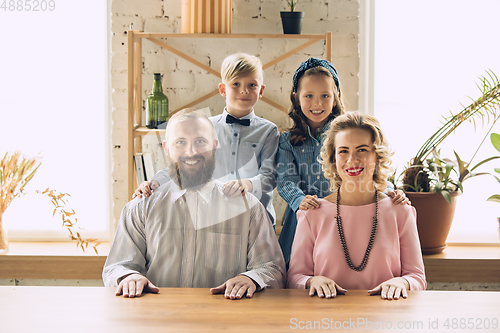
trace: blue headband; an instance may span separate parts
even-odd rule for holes
[[[298,86],[298,82],[299,80],[305,72],[308,69],[321,66],[328,70],[332,75],[335,83],[340,94],[340,89],[338,76],[337,71],[333,65],[329,61],[317,58],[312,57],[307,60],[301,63],[301,64],[296,71],[293,77],[293,92],[297,92]]]

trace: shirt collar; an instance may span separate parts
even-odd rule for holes
[[[333,119],[331,119],[325,123],[322,127],[317,129],[316,135],[317,135],[315,139],[316,139],[327,130],[330,124]],[[308,124],[306,123],[308,129],[308,133],[311,138],[315,138],[312,135],[311,130]]]
[[[212,179],[201,187],[202,188],[197,189],[196,191],[199,195],[207,204],[210,199],[212,194],[212,192],[215,186],[215,183],[213,179]]]
[[[192,192],[197,192],[204,201],[208,203],[211,197],[215,184],[214,180],[212,179],[201,187],[202,188],[199,188],[194,191],[189,191]],[[171,198],[172,202],[175,202],[184,195],[187,191],[186,189],[180,189],[177,184],[173,183],[173,185],[171,189]]]
[[[170,192],[170,194],[172,202],[175,202],[182,196],[186,193],[186,190],[184,189],[180,189],[176,183],[172,181],[172,186]]]
[[[248,115],[247,115],[243,117],[237,119],[250,119],[248,120],[252,121],[252,119],[256,117],[254,111],[253,107],[252,110]],[[222,119],[220,120],[226,121],[226,118],[229,113],[227,112],[227,108],[225,107],[222,114]]]

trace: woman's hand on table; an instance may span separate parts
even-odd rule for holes
[[[407,290],[409,290],[410,286],[408,282],[405,278],[401,277],[396,277],[388,280],[382,283],[375,288],[367,292],[372,295],[380,294],[382,299],[393,300],[391,299],[397,300],[401,296],[406,299],[408,296]]]
[[[344,294],[348,291],[337,284],[332,280],[326,277],[322,276],[314,276],[307,281],[306,285],[309,289],[309,295],[313,297],[316,293],[320,298],[326,297],[327,298],[332,298],[336,297],[337,293],[340,294]]]

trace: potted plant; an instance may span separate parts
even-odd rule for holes
[[[500,152],[500,134],[494,133],[492,133],[490,138],[493,146],[494,146],[496,150]],[[495,194],[491,196],[486,200],[489,201],[500,202],[500,194]],[[499,238],[500,236],[500,217],[498,217],[499,227],[498,232],[499,230]],[[496,168],[494,169],[496,173],[500,173],[500,168]],[[497,180],[500,184],[500,180],[498,177],[494,176]]]
[[[440,253],[446,246],[446,241],[453,218],[456,202],[456,197],[463,189],[462,183],[469,178],[487,173],[474,173],[475,169],[486,162],[499,158],[499,156],[493,156],[472,166],[472,162],[484,139],[480,144],[470,161],[466,164],[455,151],[455,161],[441,158],[437,148],[441,142],[449,136],[456,128],[467,120],[472,121],[479,119],[490,122],[493,126],[500,115],[500,81],[491,70],[486,77],[481,77],[479,86],[482,95],[476,100],[460,112],[445,119],[445,124],[424,143],[403,173],[403,189],[417,211],[417,225],[423,254],[430,254]],[[432,153],[433,157],[429,158]]]
[[[284,35],[285,34],[299,34],[301,33],[303,17],[304,17],[304,12],[295,12],[295,8],[297,4],[300,0],[286,0],[291,11],[280,11]]]

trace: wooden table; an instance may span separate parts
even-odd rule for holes
[[[147,294],[140,298],[130,299],[114,296],[114,288],[84,287],[0,287],[0,332],[10,333],[17,332],[148,332],[265,332],[312,331],[316,324],[316,331],[391,332],[500,332],[500,292],[464,292],[434,291],[412,292],[408,298],[395,301],[385,301],[376,296],[367,296],[366,291],[351,291],[334,299],[323,299],[309,297],[306,290],[264,290],[250,299],[231,301],[220,295],[211,295],[207,289],[162,288],[159,294]],[[472,327],[460,329],[462,319],[462,327]]]

